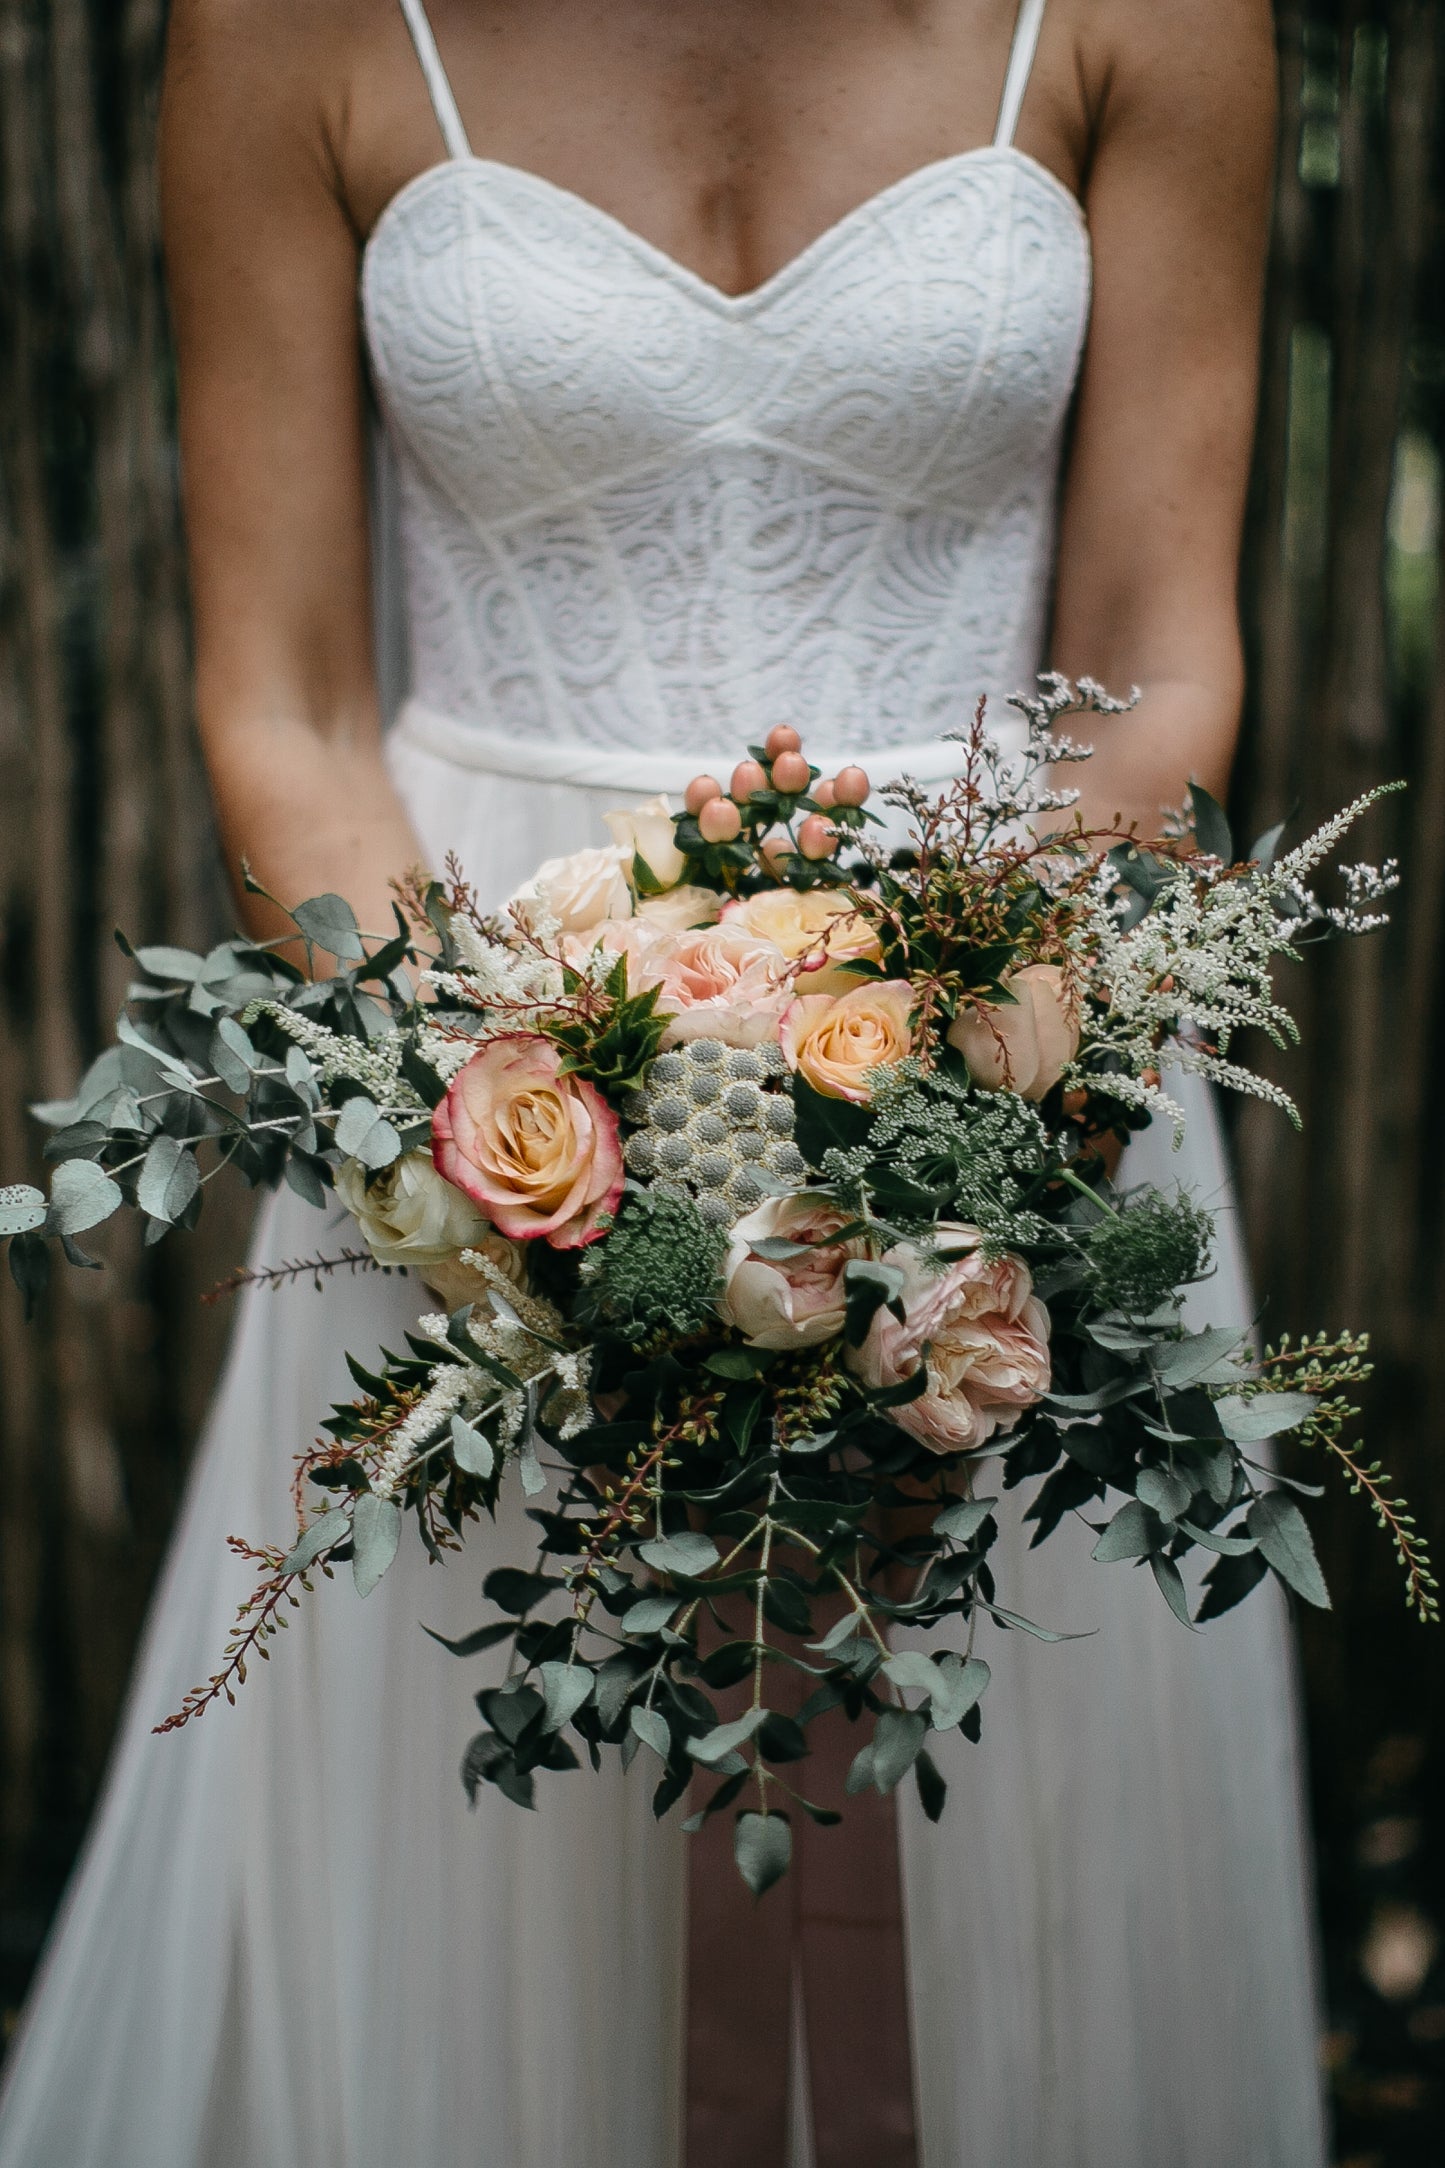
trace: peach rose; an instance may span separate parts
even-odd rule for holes
[[[1045,1306],[1033,1295],[1031,1276],[1024,1262],[1010,1254],[990,1263],[979,1253],[980,1231],[967,1225],[944,1225],[936,1231],[941,1248],[953,1254],[940,1271],[930,1269],[910,1244],[898,1245],[884,1259],[904,1271],[902,1324],[887,1308],[878,1310],[863,1345],[847,1359],[866,1384],[876,1388],[903,1382],[926,1360],[929,1384],[920,1398],[889,1410],[890,1419],[939,1453],[972,1449],[1015,1426],[1022,1412],[1050,1387],[1049,1318]]]
[[[848,1221],[837,1207],[803,1194],[767,1200],[735,1224],[723,1269],[724,1291],[720,1312],[752,1345],[773,1350],[811,1346],[843,1331],[846,1306],[843,1275],[849,1259],[866,1254],[862,1239],[827,1243]],[[752,1245],[775,1239],[808,1246],[802,1255],[778,1259],[759,1258]]]
[[[839,967],[853,959],[881,962],[881,948],[875,929],[864,919],[850,891],[818,888],[802,891],[782,887],[763,891],[726,907],[722,923],[739,926],[774,942],[791,961],[806,959],[806,990],[810,993],[842,993],[861,983],[855,975]]]
[[[975,1083],[988,1090],[1008,1088],[1030,1101],[1042,1100],[1077,1054],[1081,1033],[1079,1003],[1061,966],[1035,963],[1010,974],[1000,983],[1014,998],[1013,1004],[980,1004],[962,1011],[947,1031],[947,1043],[963,1055]]]
[[[676,935],[647,930],[629,948],[629,979],[639,991],[655,985],[659,988],[658,1009],[671,1017],[662,1042],[665,1047],[708,1036],[735,1047],[753,1047],[778,1038],[783,1014],[792,998],[785,957],[772,943],[719,924]]]
[[[870,1097],[869,1072],[898,1062],[913,1051],[913,1036],[910,1021],[915,999],[912,986],[907,981],[862,981],[841,995],[807,994],[795,999],[784,1018],[781,1042],[788,1063],[821,1095],[865,1104]]]
[[[624,850],[630,879],[634,855],[641,858],[656,883],[664,889],[675,887],[687,865],[684,854],[677,848],[672,814],[666,797],[658,796],[632,808],[609,811],[603,817],[615,844]]]
[[[536,1033],[511,1033],[490,1040],[456,1075],[432,1119],[433,1157],[438,1172],[471,1199],[503,1234],[521,1240],[543,1237],[556,1248],[577,1248],[596,1239],[622,1192],[624,1173],[617,1119],[593,1084],[562,1072],[560,1051]]]
[[[627,918],[632,912],[632,894],[628,878],[633,855],[629,849],[615,845],[580,850],[566,857],[549,860],[509,899],[509,908],[530,928],[547,916],[559,921],[563,934],[583,934],[606,920]]]

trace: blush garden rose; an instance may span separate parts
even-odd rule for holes
[[[980,1004],[962,1012],[947,1032],[947,1043],[963,1055],[974,1081],[987,1090],[1010,1089],[1029,1100],[1038,1102],[1055,1085],[1078,1052],[1081,1036],[1080,1005],[1061,966],[1035,963],[1016,971],[1001,982],[1013,1003]]]
[[[544,1239],[556,1249],[578,1248],[597,1239],[621,1194],[624,1176],[617,1117],[592,1083],[562,1073],[562,1056],[549,1040],[529,1032],[494,1037],[460,1070],[432,1115],[433,1157],[438,1172],[476,1205],[503,1234],[518,1240]]]

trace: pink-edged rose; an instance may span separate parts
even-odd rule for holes
[[[667,1047],[707,1036],[734,1047],[751,1048],[778,1039],[783,1014],[792,998],[785,957],[773,943],[721,924],[675,933],[649,927],[629,947],[629,980],[636,991],[659,987],[658,1010],[671,1016],[662,1044]]]
[[[811,1346],[842,1332],[846,1310],[844,1272],[849,1259],[866,1255],[865,1244],[856,1238],[843,1242],[830,1241],[847,1223],[847,1214],[816,1198],[803,1194],[769,1199],[735,1224],[723,1269],[724,1291],[720,1310],[751,1345],[773,1350]],[[766,1259],[755,1254],[754,1245],[771,1239],[806,1246],[799,1255]]]
[[[920,1398],[890,1410],[891,1420],[939,1453],[972,1449],[1015,1427],[1022,1413],[1048,1390],[1051,1377],[1048,1311],[1033,1293],[1030,1273],[1022,1260],[1009,1254],[990,1262],[981,1254],[978,1228],[943,1223],[935,1232],[946,1261],[941,1270],[931,1269],[909,1244],[887,1251],[885,1260],[904,1272],[902,1323],[886,1307],[877,1313],[863,1345],[848,1358],[865,1383],[876,1388],[903,1382],[926,1360],[929,1384]]]
[[[1014,1000],[1009,1004],[979,1004],[960,1012],[947,1033],[947,1042],[963,1055],[974,1081],[986,1089],[1009,1089],[1031,1101],[1042,1100],[1077,1054],[1081,1033],[1080,1003],[1062,967],[1035,963],[1009,974],[1001,983]]]
[[[515,1239],[544,1238],[556,1248],[578,1248],[596,1239],[622,1193],[624,1173],[617,1118],[594,1085],[562,1071],[562,1054],[549,1040],[533,1033],[512,1033],[490,1040],[456,1075],[432,1117],[433,1159],[438,1172],[474,1202],[499,1231]]]
[[[917,997],[908,981],[858,981],[844,994],[806,994],[794,1000],[784,1019],[780,1043],[789,1065],[821,1095],[865,1104],[871,1096],[870,1072],[893,1065],[914,1051],[911,1017]]]

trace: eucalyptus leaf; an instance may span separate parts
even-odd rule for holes
[[[374,1589],[394,1559],[399,1545],[402,1522],[401,1511],[394,1501],[364,1493],[356,1501],[352,1516],[353,1552],[353,1579],[358,1595],[365,1597]]]
[[[688,1751],[694,1761],[711,1766],[717,1764],[754,1736],[767,1719],[768,1710],[758,1707],[750,1709],[740,1718],[717,1726],[707,1733],[691,1737],[688,1741]]]
[[[321,1515],[304,1530],[293,1548],[283,1561],[281,1571],[287,1574],[295,1574],[303,1571],[323,1553],[345,1541],[351,1532],[351,1516],[338,1508]]]
[[[290,915],[304,937],[345,964],[362,960],[365,952],[355,914],[345,899],[333,893],[327,893],[298,905]]]
[[[152,1219],[171,1225],[182,1215],[194,1196],[200,1184],[199,1168],[193,1151],[178,1138],[164,1134],[155,1137],[148,1147],[137,1184],[137,1203]]]
[[[1099,1562],[1113,1562],[1149,1554],[1160,1546],[1163,1534],[1158,1521],[1139,1500],[1128,1500],[1104,1530],[1093,1550],[1092,1557]]]
[[[1149,1364],[1154,1373],[1165,1386],[1175,1391],[1200,1381],[1245,1340],[1245,1329],[1213,1327],[1179,1341],[1162,1343],[1150,1351]]]
[[[468,1473],[485,1480],[492,1474],[495,1462],[494,1450],[490,1440],[458,1414],[453,1414],[450,1422],[453,1456],[458,1467]]]
[[[373,1171],[392,1165],[400,1153],[400,1141],[397,1130],[368,1097],[357,1095],[347,1100],[337,1119],[334,1136],[337,1149]]]
[[[1149,1564],[1156,1582],[1174,1614],[1187,1629],[1195,1630],[1190,1614],[1186,1590],[1177,1564],[1165,1554],[1150,1555]]]
[[[621,1621],[622,1631],[629,1635],[646,1635],[658,1632],[665,1628],[680,1607],[677,1597],[647,1597],[630,1607]]]
[[[735,1860],[745,1882],[755,1897],[760,1897],[786,1873],[792,1857],[792,1833],[788,1817],[779,1811],[764,1815],[749,1811],[740,1814],[735,1827],[734,1846]]]
[[[632,1732],[663,1761],[668,1759],[671,1744],[668,1724],[658,1711],[636,1704],[630,1709],[629,1720]]]
[[[883,1710],[878,1717],[872,1744],[872,1781],[879,1794],[890,1793],[912,1765],[922,1747],[927,1730],[926,1719],[919,1713],[890,1707]]]
[[[808,1643],[808,1647],[815,1652],[827,1654],[833,1652],[855,1636],[859,1628],[859,1620],[857,1614],[851,1610],[839,1619],[821,1640]]]
[[[1245,1522],[1267,1564],[1308,1603],[1320,1609],[1330,1609],[1329,1594],[1320,1569],[1308,1526],[1298,1506],[1284,1493],[1276,1490],[1253,1501]]]
[[[28,1185],[18,1184],[0,1187],[0,1239],[36,1231],[44,1225],[49,1207],[42,1191]]]
[[[73,1237],[107,1220],[124,1201],[122,1190],[103,1170],[89,1160],[71,1160],[56,1167],[51,1186],[51,1199],[47,1223],[51,1232]]]
[[[923,1692],[931,1698],[939,1696],[947,1700],[948,1682],[936,1662],[921,1651],[905,1650],[886,1657],[881,1667],[885,1675],[901,1690]]]
[[[934,1519],[933,1532],[960,1543],[968,1543],[979,1530],[998,1502],[997,1497],[982,1497],[960,1501],[943,1509]]]
[[[720,1553],[710,1537],[691,1530],[683,1530],[671,1535],[655,1539],[639,1546],[639,1557],[657,1571],[695,1578],[719,1562]]]
[[[962,1658],[953,1651],[939,1659],[938,1668],[944,1680],[944,1693],[934,1695],[931,1712],[933,1727],[941,1732],[953,1728],[976,1706],[990,1682],[991,1670],[985,1661],[976,1657]]]
[[[200,978],[203,968],[203,959],[196,953],[176,947],[155,944],[134,951],[134,957],[144,970],[157,978],[188,983]]]
[[[1194,1495],[1191,1486],[1177,1474],[1164,1469],[1145,1468],[1140,1470],[1136,1482],[1136,1492],[1139,1501],[1167,1521],[1176,1521],[1187,1509]]]
[[[1318,1404],[1318,1395],[1291,1391],[1252,1396],[1228,1395],[1215,1400],[1215,1411],[1227,1436],[1241,1444],[1256,1444],[1297,1428],[1308,1419]]]
[[[553,1661],[542,1663],[538,1672],[545,1703],[544,1733],[559,1732],[593,1696],[594,1674],[586,1664]]]

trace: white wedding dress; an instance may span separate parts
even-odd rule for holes
[[[999,730],[1014,728],[1003,697],[1032,678],[1046,625],[1060,441],[1086,329],[1091,257],[1080,205],[1012,140],[1043,4],[1024,0],[996,143],[919,170],[861,205],[754,292],[730,298],[588,203],[539,177],[471,154],[417,0],[404,0],[450,155],[392,201],[366,247],[361,305],[398,497],[412,691],[390,738],[392,774],[431,852],[455,848],[486,894],[500,899],[544,857],[600,837],[601,810],[731,761],[778,720],[800,725],[815,756],[861,755],[874,775],[947,772],[936,738],[988,691]],[[459,1562],[437,1570],[412,1548],[364,1603],[343,1574],[321,1588],[230,1708],[163,1739],[150,1730],[215,1663],[248,1574],[227,1556],[226,1534],[287,1538],[292,1460],[347,1382],[341,1351],[393,1344],[425,1298],[413,1282],[345,1279],[241,1300],[233,1349],[155,1606],[108,1784],[17,2046],[0,2120],[0,2168],[679,2168],[684,1836],[652,1819],[646,1768],[544,1778],[533,1815],[488,1791],[469,1813],[456,1772],[488,1661],[457,1663],[420,1626],[456,1636],[483,1620],[482,1573],[529,1547],[517,1492]],[[1096,1635],[1054,1647],[995,1631],[982,1745],[941,1741],[950,1802],[939,1828],[899,1803],[924,2168],[1321,2168],[1313,1967],[1288,1629],[1273,1594],[1192,1636],[1138,1571],[1093,1565],[1077,1522],[1031,1556],[1013,1513],[1000,1548],[1004,1599],[1040,1621]],[[1186,1154],[1151,1135],[1127,1167],[1228,1198],[1211,1110],[1199,1092]],[[342,1239],[287,1191],[263,1213],[257,1253],[274,1262]],[[1226,1214],[1219,1273],[1200,1309],[1242,1319],[1244,1279]]]

